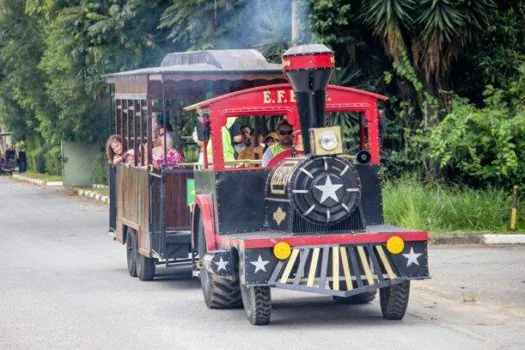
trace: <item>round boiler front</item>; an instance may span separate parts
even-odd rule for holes
[[[288,191],[292,204],[296,208],[297,212],[307,220],[317,224],[334,224],[347,218],[355,211],[360,199],[360,179],[355,167],[350,163],[340,158],[328,156],[322,157],[312,156],[296,166],[288,183]]]

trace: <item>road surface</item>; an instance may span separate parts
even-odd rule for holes
[[[274,304],[271,326],[251,327],[242,310],[208,310],[204,303],[198,280],[187,278],[190,270],[160,270],[161,276],[151,282],[142,282],[129,276],[126,269],[124,248],[110,239],[107,233],[107,206],[58,191],[15,182],[4,176],[0,180],[0,301],[0,349],[144,349],[159,348],[182,349],[421,349],[525,349],[525,247],[442,246],[430,248],[430,266],[433,280],[414,282],[408,311],[403,321],[387,321],[382,319],[378,301],[362,306],[339,306],[328,297],[278,290],[271,291]]]

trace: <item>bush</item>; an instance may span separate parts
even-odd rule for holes
[[[62,175],[62,163],[60,158],[61,154],[61,146],[54,146],[46,152],[44,156],[45,166],[45,171],[50,175]]]
[[[522,101],[525,97],[525,65],[520,70],[521,74],[520,78],[511,83],[508,91],[498,90],[488,86],[485,92],[485,108],[478,108],[463,99],[458,98],[454,101],[452,110],[440,124],[433,131],[430,139],[431,149],[431,157],[436,160],[451,180],[481,187],[488,183],[509,188],[513,185],[525,185],[525,124],[525,114]]]
[[[386,181],[383,185],[383,200],[385,220],[388,223],[415,229],[423,229],[438,232],[469,231],[507,231],[510,223],[511,202],[510,193],[504,190],[496,188],[490,188],[482,190],[446,186],[437,184],[423,185],[413,179],[405,178],[396,182]],[[523,219],[519,224],[524,228]]]
[[[93,183],[96,184],[107,184],[108,182],[108,175],[109,167],[105,153],[101,153],[101,154],[97,156],[94,162],[93,179]]]
[[[35,172],[42,173],[46,172],[45,155],[45,147],[37,146],[36,147],[26,150],[27,154],[28,165],[29,169]]]

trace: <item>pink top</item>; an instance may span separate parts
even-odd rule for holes
[[[173,148],[171,148],[167,150],[166,162],[166,168],[170,169],[171,168],[175,167],[180,163],[184,162],[184,155],[180,152]],[[153,154],[153,163],[155,167],[160,168],[162,166],[164,158],[161,153],[160,155]]]

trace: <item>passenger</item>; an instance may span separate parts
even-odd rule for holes
[[[292,136],[293,132],[293,128],[286,120],[282,120],[279,124],[277,128],[278,136],[278,142],[269,147],[264,153],[262,160],[262,166],[266,167],[273,157],[286,150],[291,148],[293,144],[293,138]]]
[[[249,126],[245,125],[245,126],[241,127],[241,132],[243,144],[243,148],[241,152],[239,152],[238,160],[262,159],[263,149],[260,144],[255,141],[255,137],[253,129]]]
[[[154,131],[154,137],[153,143],[154,141],[154,146],[159,146],[161,142],[160,138],[163,137],[163,136],[166,131],[169,132],[173,132],[173,128],[170,123],[169,120],[166,120],[166,127],[164,127],[164,119],[162,113],[153,113],[153,116],[155,120]]]
[[[204,164],[203,155],[202,147],[204,146],[204,142],[199,139],[198,131],[197,127],[195,127],[193,132],[192,133],[192,138],[199,148],[198,157],[198,164]]]
[[[164,161],[166,165],[165,168],[167,169],[171,169],[178,166],[184,162],[184,155],[173,147],[174,137],[173,132],[167,132],[165,137],[160,138],[161,145],[154,148],[152,153],[153,167],[157,169],[161,168]],[[166,147],[164,147],[164,138],[166,141]],[[164,148],[166,148],[166,154],[164,154]]]
[[[224,162],[230,162],[235,160],[235,155],[234,144],[242,143],[242,138],[238,119],[235,117],[233,118],[228,118],[226,124],[221,131],[223,149]],[[207,143],[207,147],[206,151],[208,159],[208,163],[211,164],[213,163],[213,147],[212,136]]]
[[[124,153],[122,164],[123,163],[129,165],[134,165],[135,161],[135,153],[134,149],[130,149]],[[139,163],[140,162],[140,158],[136,161]]]
[[[263,141],[264,145],[263,153],[271,146],[279,142],[279,135],[278,133],[273,131],[274,132],[271,132],[265,137]]]
[[[106,152],[107,158],[109,163],[114,164],[125,163],[129,159],[129,154],[126,150],[126,146],[122,141],[122,137],[119,135],[113,135],[109,137],[109,138],[106,144]]]

